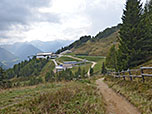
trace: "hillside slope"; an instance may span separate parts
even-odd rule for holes
[[[118,31],[111,34],[111,35],[105,38],[102,38],[95,41],[89,41],[84,44],[81,46],[77,48],[73,48],[72,51],[76,54],[83,54],[95,56],[95,55],[106,56],[109,49],[113,44],[117,43],[117,39],[119,39],[116,37],[120,36],[118,34]]]
[[[63,52],[67,50],[71,50],[71,49],[80,47],[81,46],[87,42],[87,41],[91,40],[91,36],[90,35],[88,36],[83,36],[79,38],[81,39],[77,40],[69,45],[63,48],[63,46],[61,49],[57,50],[56,54],[57,53],[58,54]]]
[[[109,49],[113,44],[117,44],[117,40],[119,35],[119,33],[118,33],[121,26],[121,24],[116,25],[118,26],[114,26],[110,28],[106,28],[105,30],[100,32],[95,36],[86,36],[80,37],[80,39],[74,42],[68,46],[65,47],[57,51],[56,53],[60,53],[66,50],[72,50],[74,54],[78,54],[91,55],[95,56],[96,55],[102,56],[106,56]]]

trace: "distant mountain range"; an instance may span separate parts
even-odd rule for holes
[[[0,66],[4,67],[2,66],[4,66],[0,61]]]
[[[19,62],[19,58],[10,52],[3,48],[0,48],[0,63],[1,61],[0,65],[1,65],[5,68],[12,67],[14,64]]]
[[[5,49],[10,52],[16,56],[21,60],[23,60],[27,59],[28,56],[35,55],[37,53],[42,52],[42,51],[30,44],[25,42],[26,43],[17,43],[10,45],[4,45],[0,46],[4,49]]]
[[[9,45],[0,45],[0,66],[3,66],[5,68],[9,68],[13,66],[15,64],[21,61],[28,59],[28,56],[36,55],[37,53],[44,52],[54,52],[60,48],[71,43],[72,41],[67,40],[63,41],[65,40],[53,41],[45,42],[37,40],[36,41],[26,42],[20,42]]]
[[[37,40],[29,42],[31,44],[44,52],[55,52],[62,47],[66,46],[73,42],[73,40],[58,40],[45,42]]]
[[[5,69],[7,69],[7,68],[4,64],[0,62],[0,67],[1,67]]]

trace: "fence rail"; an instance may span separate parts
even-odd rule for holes
[[[146,74],[145,75],[144,70],[152,70],[152,67],[140,67],[140,69],[130,69],[132,70],[128,69],[127,71],[115,72],[111,72],[111,75],[115,77],[116,78],[124,78],[122,79],[126,80],[126,78],[130,78],[131,82],[133,79],[134,78],[142,78],[143,82],[145,81],[145,77],[152,77],[152,74]],[[139,75],[135,75],[131,72],[139,72]],[[128,75],[125,74],[128,73]]]

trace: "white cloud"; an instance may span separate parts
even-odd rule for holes
[[[88,34],[94,35],[105,28],[110,26],[115,25],[121,22],[121,18],[126,0],[50,0],[46,6],[44,5],[40,7],[37,7],[37,10],[33,5],[34,9],[34,13],[37,12],[34,16],[30,15],[34,20],[29,22],[28,25],[17,25],[13,26],[13,29],[3,32],[4,36],[9,38],[0,38],[0,42],[15,41],[23,41],[40,40],[47,41],[59,39],[69,39],[71,40],[78,39],[80,36]],[[36,17],[37,17],[36,21],[34,21]],[[147,0],[143,0],[144,2]]]
[[[113,4],[112,2],[111,4],[111,0],[86,0],[53,0],[50,8],[43,8],[39,9],[40,12],[45,13],[54,13],[59,15],[60,17],[60,23],[55,24],[53,23],[37,23],[33,29],[29,32],[26,33],[29,34],[25,37],[29,38],[26,40],[32,40],[36,39],[43,40],[41,39],[48,41],[46,40],[65,39],[69,39],[74,40],[72,39],[77,39],[82,35],[89,34],[93,34],[93,35],[97,32],[101,30],[107,26],[109,26],[112,24],[106,20],[109,16],[108,15],[106,16],[105,13],[109,13],[108,12],[108,10],[110,11],[114,9],[109,9],[110,8],[115,8],[116,10],[120,10],[121,13],[120,7],[122,4],[116,0],[112,0]],[[119,16],[116,21],[118,21],[113,23],[113,24],[117,24],[119,21],[120,23]],[[102,15],[106,17],[107,17],[107,18],[103,18]],[[105,24],[106,23],[110,23],[109,25]],[[117,3],[114,6],[113,3]],[[40,34],[36,35],[34,34],[38,33]],[[105,12],[104,14],[103,12],[103,11]],[[109,20],[110,21],[111,17]]]

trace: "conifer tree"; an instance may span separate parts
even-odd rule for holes
[[[101,73],[105,75],[105,74],[107,71],[105,67],[104,63],[103,61]]]
[[[138,50],[138,52],[139,52],[137,57],[135,58],[139,61],[136,62],[137,65],[143,63],[151,58],[152,54],[152,0],[146,3],[144,8],[144,12],[141,17],[141,20],[138,26],[138,32],[140,33],[139,35],[140,39],[137,41],[136,46],[136,50]]]
[[[90,76],[92,76],[94,72],[93,68],[91,66],[90,68]]]
[[[150,0],[145,6],[144,14],[142,19],[143,19],[144,26],[144,30],[146,30],[142,33],[144,34],[143,43],[142,42],[143,46],[142,49],[145,53],[143,54],[147,56],[147,58],[148,58],[152,56],[152,0]]]
[[[84,79],[85,78],[86,72],[84,68],[83,69],[81,73],[81,75]]]
[[[122,18],[123,23],[119,33],[120,33],[119,46],[117,61],[119,70],[126,69],[135,65],[131,63],[136,60],[136,55],[137,57],[140,50],[136,50],[136,46],[137,42],[140,38],[139,36],[138,25],[140,22],[142,10],[142,5],[141,5],[139,0],[127,0],[126,5]]]
[[[107,67],[109,68],[113,68],[113,69],[117,70],[117,66],[116,68],[117,62],[117,51],[115,45],[113,45],[110,49],[110,50],[106,58],[106,62],[105,62]],[[104,64],[104,63],[103,62],[103,64]]]

